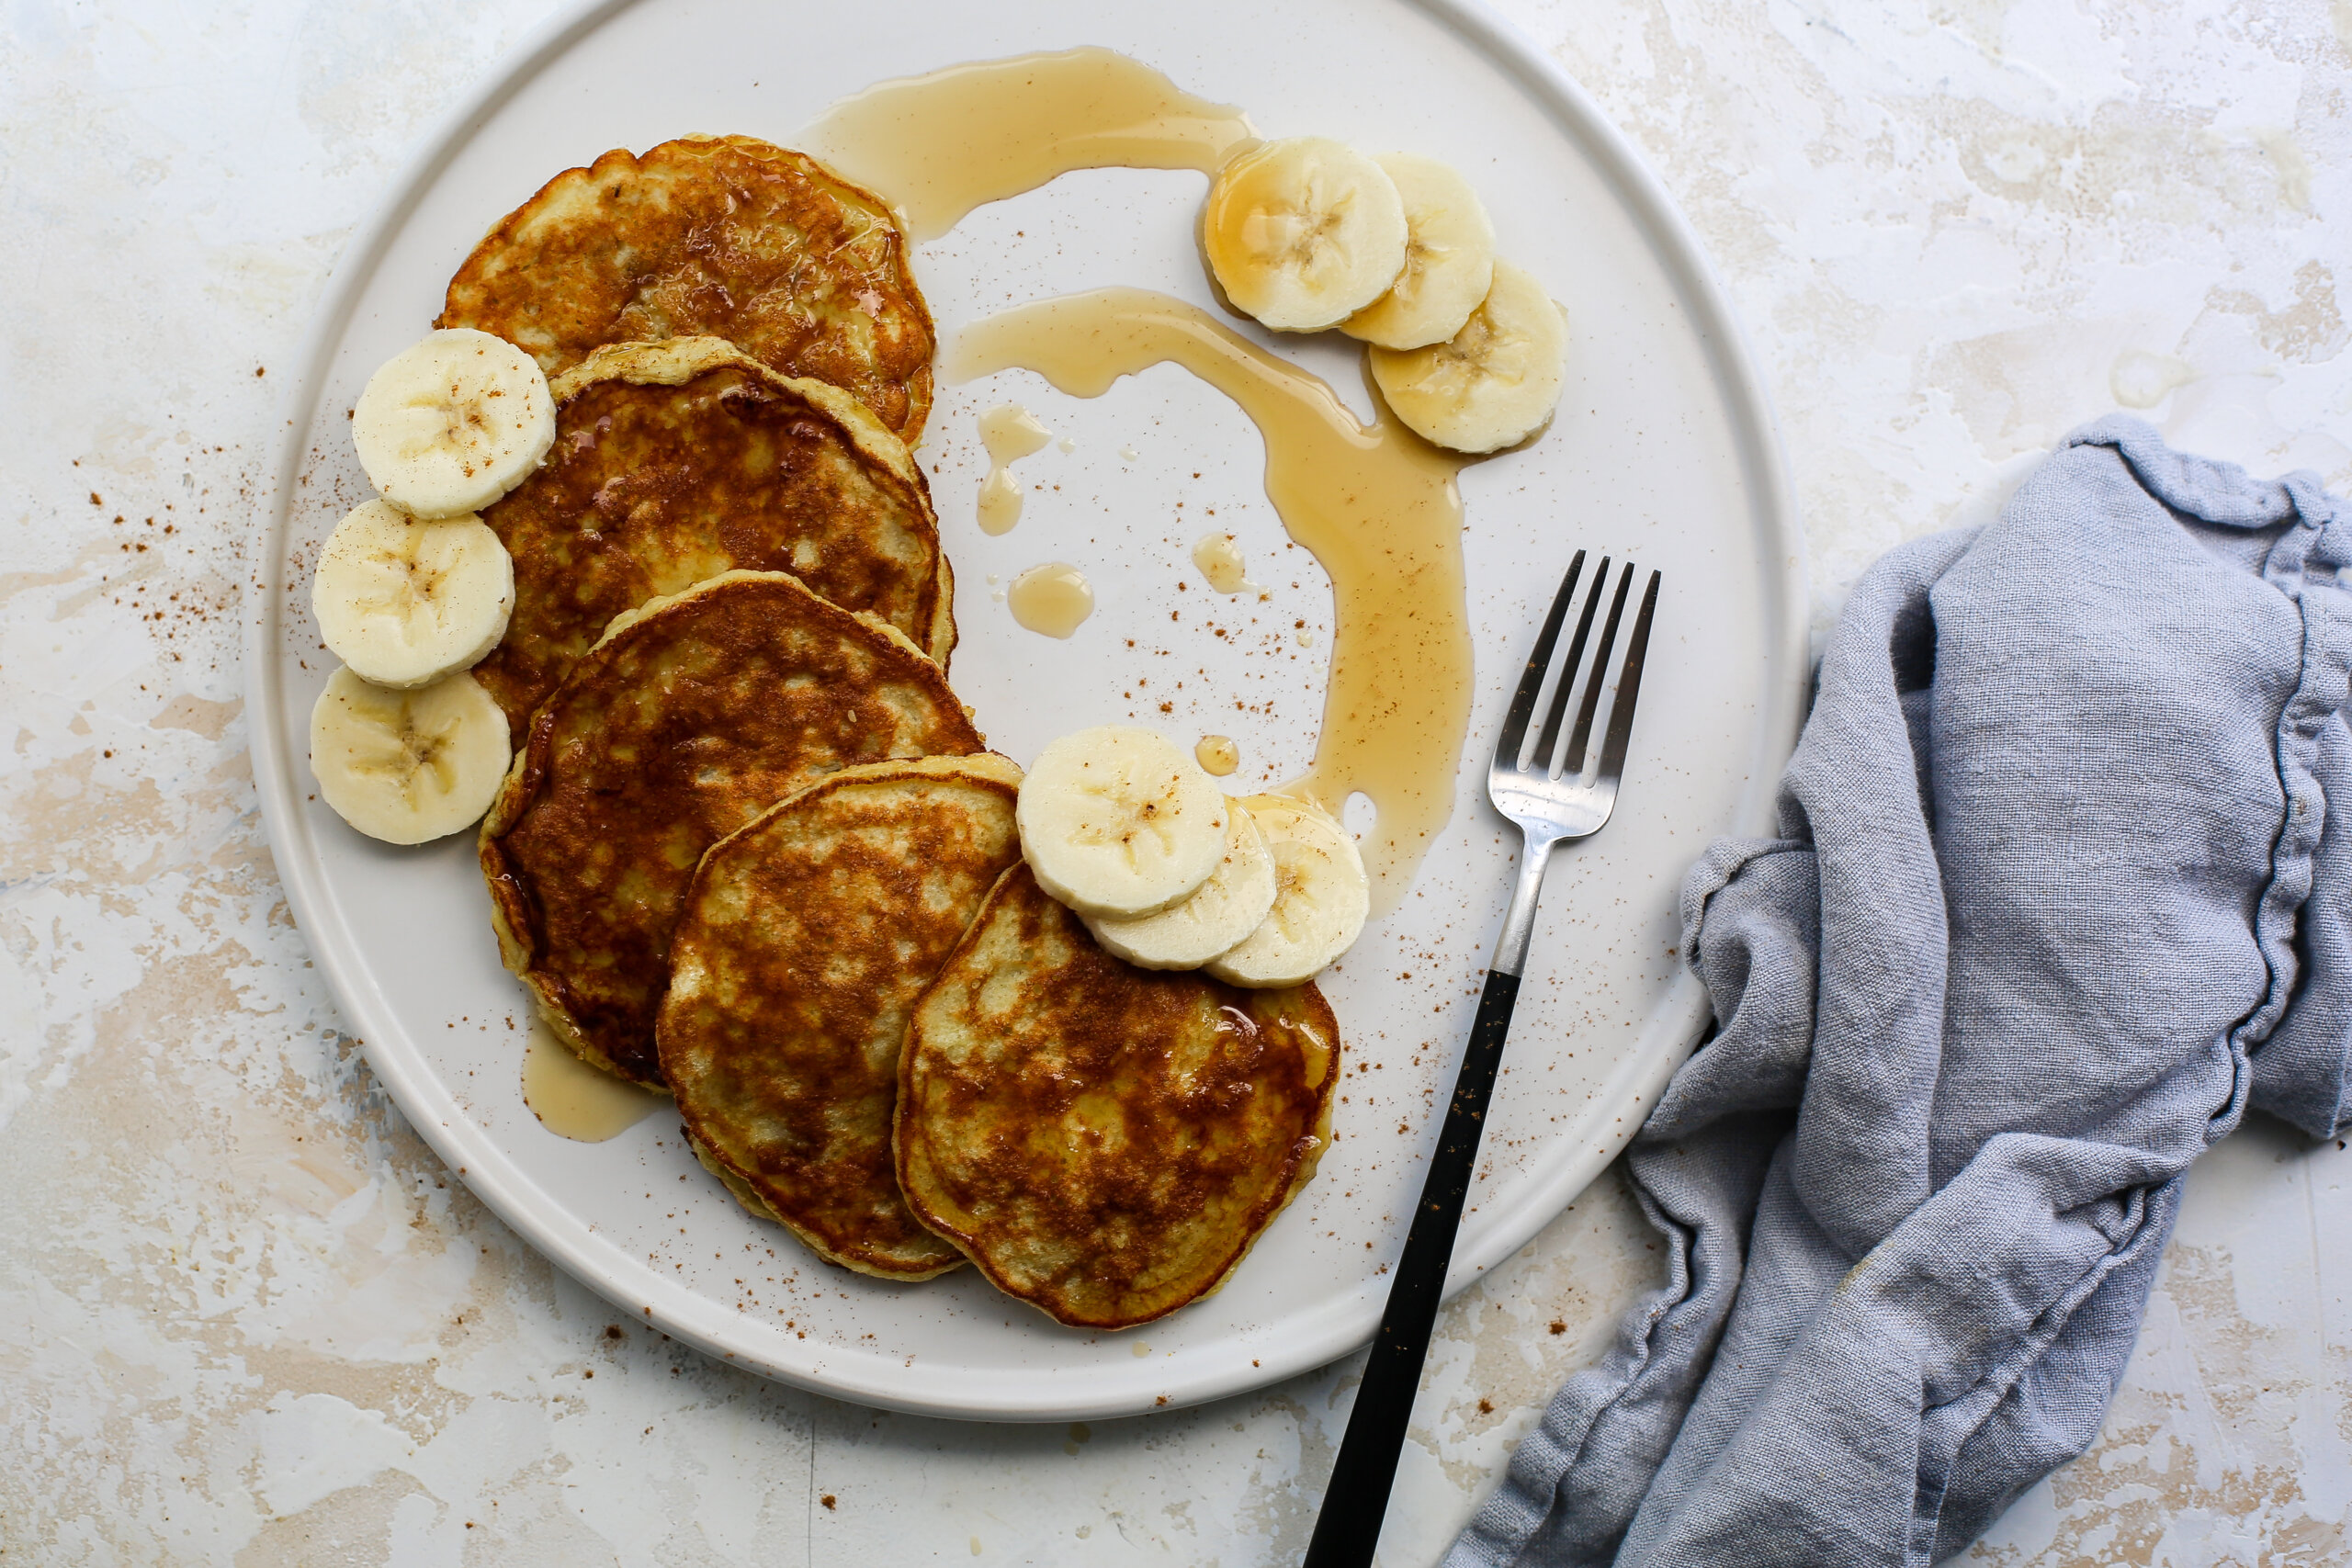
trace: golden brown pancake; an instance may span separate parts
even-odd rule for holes
[[[1151,972],[1126,965],[1100,949],[1076,916],[1044,893],[1023,863],[1007,871],[914,1009],[901,1058],[895,1135],[899,1186],[917,1218],[965,1251],[999,1287],[1074,1326],[1119,1329],[1160,1316],[1218,1288],[1272,1219],[1305,1186],[1324,1146],[1340,1047],[1335,1017],[1313,984],[1280,990],[1242,990],[1193,972]]]
[[[554,1029],[588,1060],[643,1084],[661,1082],[653,1030],[677,911],[703,851],[783,797],[842,766],[899,757],[978,752],[983,743],[935,665],[893,627],[824,602],[789,574],[730,572],[621,616],[542,705],[481,829],[480,850],[505,964],[530,986]]]
[[[986,754],[859,765],[824,778],[777,805],[704,853],[670,946],[671,980],[657,1029],[662,1067],[701,1155],[822,1257],[865,1274],[925,1280],[963,1262],[960,1252],[916,1222],[900,1197],[892,1159],[891,1125],[907,1016],[1001,874],[1021,857],[1013,811],[1021,773],[1008,760]]]
[[[906,242],[887,202],[800,154],[747,136],[691,136],[658,144],[639,158],[620,148],[555,177],[483,238],[452,278],[436,327],[478,327],[522,346],[552,378],[605,344],[708,334],[729,339],[779,373],[825,381],[853,394],[910,445],[920,436],[932,397],[933,324],[909,265]]]
[[[820,382],[780,377],[719,338],[697,337],[604,347],[553,382],[559,434],[543,466],[481,514],[513,557],[515,582],[514,615],[502,644],[473,670],[520,734],[531,712],[618,614],[729,570],[789,570],[834,604],[875,614],[922,646],[944,669],[954,642],[953,591],[923,479],[902,444],[852,397]]]

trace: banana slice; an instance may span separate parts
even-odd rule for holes
[[[1016,822],[1024,857],[1044,890],[1082,916],[1132,918],[1155,914],[1189,897],[1215,874],[1225,853],[1230,811],[1226,795],[1194,761],[1149,729],[1107,725],[1066,736],[1046,746],[1023,779],[1016,804]]]
[[[1258,822],[1274,859],[1277,896],[1265,918],[1243,942],[1203,965],[1208,974],[1235,985],[1255,987],[1286,987],[1306,981],[1350,947],[1360,933],[1369,912],[1369,880],[1356,844],[1340,826],[1315,807],[1284,796],[1259,795],[1240,802]]]
[[[1390,349],[1409,349],[1444,342],[1456,336],[1491,288],[1496,235],[1485,208],[1466,180],[1448,165],[1428,157],[1389,152],[1374,159],[1395,182],[1402,200],[1408,230],[1407,253],[1401,272],[1385,295],[1339,325],[1346,334]]]
[[[378,368],[353,408],[352,434],[363,467],[377,490],[396,507],[424,519],[451,517],[479,511],[507,492],[537,467],[553,442],[556,428],[553,404],[545,375],[532,357],[506,341],[476,329],[437,330]]]
[[[1100,943],[1112,953],[1139,967],[1170,970],[1196,968],[1245,939],[1258,927],[1272,906],[1276,890],[1274,862],[1264,837],[1249,810],[1230,803],[1226,851],[1210,878],[1186,899],[1159,913],[1135,919],[1090,919],[1087,923]]]
[[[1408,230],[1404,204],[1391,177],[1374,160],[1327,137],[1301,137],[1266,142],[1233,157],[1218,171],[1206,199],[1201,245],[1218,284],[1233,305],[1272,329],[1304,332],[1321,331],[1347,320],[1388,291],[1406,262]]]
[[[357,831],[392,844],[416,844],[459,831],[484,814],[500,786],[510,760],[509,732],[503,712],[469,673],[460,672],[421,689],[397,690],[371,684],[345,666],[335,671],[311,712],[311,765],[324,801]]]
[[[1530,274],[1506,262],[1496,261],[1490,290],[1459,333],[1449,342],[1410,350],[1371,349],[1368,354],[1373,376],[1388,405],[1409,429],[1441,446],[1478,455],[1515,445],[1546,423],[1563,390],[1568,332],[1564,313]]]
[[[415,520],[381,500],[356,507],[339,523],[320,554],[313,582],[313,613],[327,647],[359,676],[375,684],[397,688],[418,687],[474,665],[503,637],[514,602],[513,562],[495,533],[474,515],[432,521]]]

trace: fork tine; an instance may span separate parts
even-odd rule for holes
[[[1600,596],[1606,590],[1611,566],[1610,558],[1601,558],[1566,656],[1561,664],[1559,680],[1533,753],[1539,771],[1547,773],[1565,713],[1589,635]]]
[[[1616,591],[1601,637],[1591,661],[1591,671],[1575,725],[1560,763],[1563,777],[1580,775],[1592,726],[1634,570],[1633,563],[1627,562]]]
[[[1558,632],[1571,602],[1587,553],[1579,548],[1573,558],[1541,629],[1502,727],[1497,747],[1497,762],[1518,769],[1527,721],[1537,700]]]
[[[1661,573],[1653,570],[1630,637],[1598,770],[1598,776],[1604,784],[1613,785],[1620,777],[1626,754],[1656,604],[1660,592]]]

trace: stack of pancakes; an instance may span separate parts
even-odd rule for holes
[[[1154,1318],[1215,1289],[1311,1173],[1328,1135],[1339,1036],[1316,987],[1248,993],[1194,974],[1137,971],[1111,957],[1028,877],[1012,822],[1020,770],[990,752],[944,677],[955,639],[952,578],[923,474],[908,452],[930,408],[933,332],[890,207],[802,155],[745,137],[694,137],[565,172],[495,228],[457,272],[438,324],[492,331],[531,352],[552,378],[559,433],[544,467],[482,514],[514,558],[515,608],[504,642],[474,671],[524,739],[480,839],[502,954],[560,1037],[595,1066],[674,1093],[696,1152],[750,1209],[785,1224],[826,1259],[884,1279],[925,1280],[971,1258],[997,1285],[1069,1324],[1114,1328]]]

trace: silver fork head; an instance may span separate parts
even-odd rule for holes
[[[1610,594],[1611,560],[1604,556],[1594,571],[1566,653],[1555,660],[1559,633],[1575,605],[1587,554],[1578,550],[1546,615],[1503,724],[1489,776],[1489,794],[1498,810],[1523,829],[1532,846],[1589,836],[1606,823],[1617,796],[1662,578],[1652,570],[1613,675],[1613,691],[1598,753],[1591,750],[1593,724],[1612,684],[1611,660],[1637,569],[1626,561]],[[1546,691],[1551,693],[1544,721],[1530,745],[1529,724]],[[1610,599],[1597,644],[1590,638],[1604,596]],[[1561,732],[1573,698],[1574,720],[1563,742]]]

